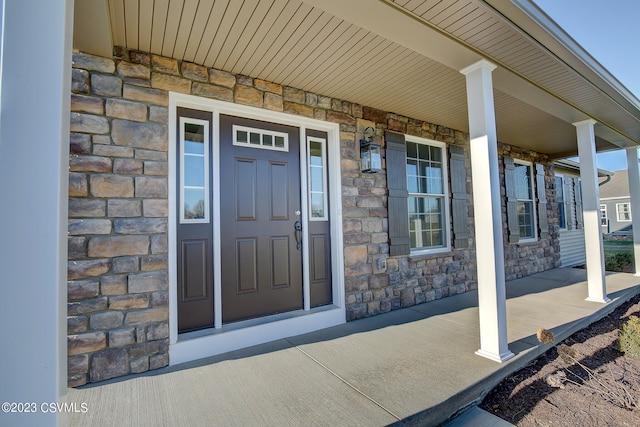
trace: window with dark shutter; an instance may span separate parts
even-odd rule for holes
[[[573,187],[573,178],[567,176],[564,180],[564,192],[568,207],[566,215],[566,226],[567,230],[572,230],[574,227],[575,197]]]
[[[544,165],[540,164],[535,164],[536,176],[536,187],[538,203],[538,225],[541,238],[549,238],[549,227],[547,213],[547,204],[545,182],[545,174]]]
[[[508,230],[508,239],[509,243],[519,243],[519,231],[517,205],[516,185],[515,180],[515,163],[513,158],[508,157],[504,157],[503,161],[504,163],[505,186],[506,194],[507,216]]]
[[[454,245],[457,248],[467,248],[469,244],[467,196],[466,187],[466,174],[464,160],[464,148],[456,146],[450,146],[449,150],[450,154],[450,175],[451,183],[453,229]]]
[[[581,182],[579,178],[574,178],[575,204],[576,202],[576,229],[583,229],[583,208],[582,201],[581,186]]]
[[[408,197],[406,170],[406,147],[404,135],[392,132],[385,132],[386,152],[387,182],[388,194],[389,244],[390,256],[408,255],[410,252],[410,244],[407,197]]]

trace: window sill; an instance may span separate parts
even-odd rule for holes
[[[437,248],[439,249],[416,251],[412,252],[408,255],[409,261],[416,261],[428,259],[438,257],[449,254],[453,254],[450,247]]]
[[[539,240],[538,238],[530,238],[526,239],[521,239],[517,244],[522,246],[526,246],[534,244],[536,244],[540,241]]]

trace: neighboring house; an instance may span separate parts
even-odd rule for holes
[[[632,230],[632,218],[631,201],[629,187],[628,170],[621,170],[615,171],[611,177],[600,185],[600,212],[602,231],[606,234],[612,233],[621,234],[619,233],[631,234]]]
[[[566,267],[584,265],[586,261],[584,227],[583,210],[582,205],[580,173],[580,164],[574,161],[562,159],[554,162],[555,190],[556,201],[558,208],[558,234],[560,253],[560,265]],[[598,176],[607,180],[613,174],[598,168]]]
[[[530,1],[458,0],[405,2],[356,0],[200,1],[118,1],[50,2],[3,2],[2,111],[0,171],[3,201],[3,276],[2,321],[9,326],[3,344],[20,352],[6,360],[8,382],[37,385],[43,391],[27,396],[30,400],[55,401],[66,375],[71,386],[147,371],[479,289],[480,355],[501,363],[514,355],[507,347],[505,281],[561,266],[560,213],[553,160],[579,154],[589,301],[607,302],[599,224],[595,151],[640,145],[640,102]],[[565,207],[566,226],[581,219]]]

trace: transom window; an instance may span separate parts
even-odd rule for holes
[[[409,225],[411,250],[425,250],[448,247],[448,238],[447,234],[448,226],[447,201],[446,162],[444,162],[444,144],[419,138],[411,138],[406,140],[407,152],[407,172]]]
[[[255,148],[259,148],[280,151],[289,151],[288,144],[288,134],[280,132],[235,125],[233,125],[233,145],[242,146],[249,146]]]
[[[531,163],[520,161],[515,161],[515,165],[514,174],[516,191],[519,234],[521,239],[536,239],[536,219],[534,205],[533,170]]]
[[[616,206],[617,216],[618,222],[628,222],[632,220],[631,215],[631,210],[630,203],[617,203]]]

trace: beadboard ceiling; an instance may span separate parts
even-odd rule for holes
[[[572,122],[592,118],[597,119],[596,133],[600,150],[640,143],[640,103],[572,41],[539,11],[515,7],[524,0],[305,0],[85,0],[85,6],[76,6],[75,48],[91,53],[101,52],[98,46],[115,45],[192,62],[227,71],[255,77],[466,131],[468,127],[465,81],[460,69],[484,57],[499,65],[493,75],[498,137],[500,141],[543,152],[555,158],[576,153],[576,135]],[[100,30],[100,22],[106,23],[109,31]],[[553,31],[542,28],[546,23]]]

